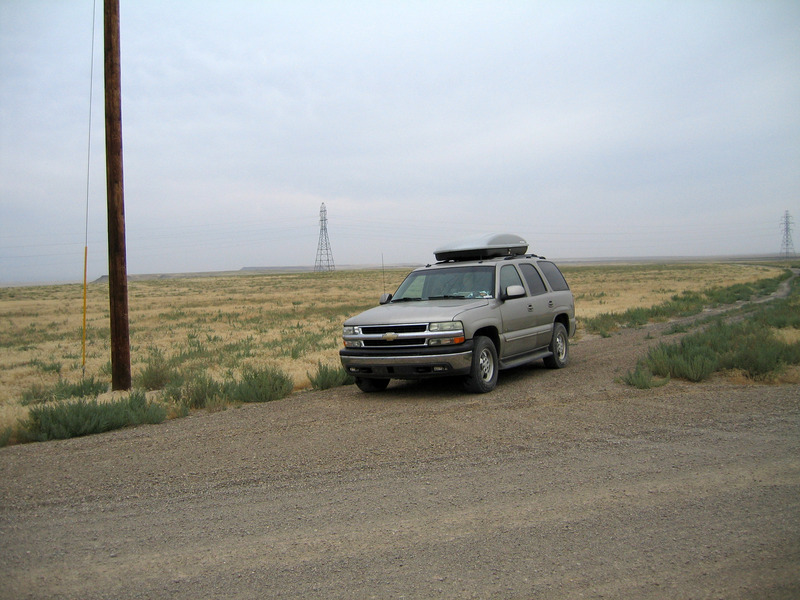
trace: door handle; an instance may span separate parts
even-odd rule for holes
[[[532,304],[529,304],[528,306],[528,310],[529,312],[533,312],[534,308]]]
[[[553,308],[554,306],[554,301],[550,300],[549,302],[548,300],[548,306],[549,308]]]

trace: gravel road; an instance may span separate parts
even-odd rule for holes
[[[5,598],[580,598],[800,598],[800,385],[741,385],[721,379],[698,385],[675,381],[655,390],[636,390],[615,382],[660,335],[661,325],[604,338],[584,339],[572,347],[571,365],[558,372],[536,365],[502,373],[497,390],[487,395],[466,395],[450,382],[393,383],[385,393],[365,395],[352,386],[327,391],[298,393],[283,401],[238,408],[84,438],[0,448],[0,597]]]

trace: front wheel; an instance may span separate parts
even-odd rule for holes
[[[486,393],[492,391],[496,386],[498,375],[498,361],[497,352],[493,342],[487,337],[479,336],[474,339],[474,345],[471,369],[470,374],[464,378],[464,386],[466,390],[475,393]]]
[[[379,392],[386,389],[389,383],[390,379],[374,379],[356,378],[355,383],[360,390],[367,393],[374,392]]]
[[[544,361],[545,366],[549,368],[556,369],[562,368],[567,365],[569,358],[569,346],[568,337],[566,329],[562,323],[554,323],[553,336],[548,350],[552,352],[552,356],[546,357]]]

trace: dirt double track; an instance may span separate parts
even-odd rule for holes
[[[485,396],[465,395],[453,383],[394,384],[383,394],[363,395],[353,386],[322,392],[299,393],[286,400],[72,440],[0,448],[0,597],[5,598],[549,598],[800,598],[800,385],[741,385],[721,379],[697,385],[675,381],[655,390],[636,390],[616,382],[660,336],[661,325],[602,338],[586,339],[573,346],[571,366],[558,372],[534,366],[502,373],[497,390]]]

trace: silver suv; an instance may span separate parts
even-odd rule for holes
[[[555,264],[527,251],[528,243],[516,235],[500,234],[443,246],[435,251],[437,263],[413,270],[401,284],[394,295],[384,293],[378,306],[345,321],[343,329],[344,347],[340,352],[342,365],[363,392],[383,391],[391,379],[417,379],[446,376],[462,376],[466,390],[481,393],[492,391],[497,383],[498,371],[540,359],[550,368],[562,368],[568,363],[570,338],[575,333],[574,298],[563,276]]]

